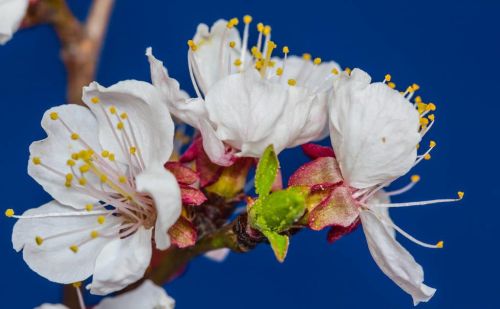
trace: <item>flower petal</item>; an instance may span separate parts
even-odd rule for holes
[[[309,158],[314,160],[315,159],[322,157],[335,157],[335,153],[334,153],[332,148],[319,145],[317,144],[309,143],[301,146],[303,151]]]
[[[9,41],[14,33],[19,27],[23,18],[25,16],[29,1],[27,0],[4,0],[0,2],[0,45],[2,45]]]
[[[66,181],[65,175],[72,172],[71,167],[66,164],[73,153],[77,153],[82,150],[87,150],[82,141],[89,145],[95,152],[100,152],[101,148],[98,141],[97,121],[90,111],[85,107],[74,105],[63,105],[52,108],[45,112],[42,121],[42,126],[47,134],[47,138],[43,140],[34,142],[30,146],[30,154],[31,158],[28,164],[28,174],[36,180],[51,196],[62,204],[74,207],[78,209],[83,209],[87,203],[94,203],[99,200],[80,191],[75,190],[74,186],[68,187],[65,185]],[[63,122],[75,133],[79,134],[79,139],[75,140],[71,139],[71,132],[64,126]],[[91,183],[99,183],[98,179],[89,175],[85,178]],[[39,158],[42,164],[38,165],[34,163],[34,158]],[[58,119],[52,120],[50,115],[54,116],[56,112]]]
[[[69,308],[61,304],[51,304],[45,303],[33,309],[69,309]]]
[[[404,174],[413,166],[416,158],[416,145],[420,142],[419,125],[419,114],[410,102],[397,91],[390,88],[385,84],[381,83],[370,84],[370,76],[359,69],[354,69],[350,77],[345,75],[336,81],[329,107],[330,111],[330,129],[332,145],[336,154],[344,177],[351,186],[360,189],[387,182]]]
[[[102,230],[117,224],[118,218],[111,216],[107,217],[105,223],[101,226],[97,221],[97,216],[74,215],[76,216],[45,217],[41,218],[19,219],[14,226],[12,237],[13,246],[16,251],[23,250],[23,257],[25,261],[32,270],[51,281],[64,284],[68,284],[86,279],[93,273],[96,259],[102,250],[113,238],[117,233],[117,228],[114,232]],[[78,213],[72,208],[61,205],[55,200],[39,207],[27,211],[22,215],[44,215],[57,213],[61,214],[70,213]],[[99,237],[92,239],[90,233],[94,230],[109,234],[109,237]],[[36,239],[37,235],[44,240],[41,244],[37,246]],[[74,252],[69,248],[74,245],[78,245],[78,252]]]
[[[157,217],[155,226],[154,237],[156,243],[156,247],[161,250],[167,249],[170,245],[170,240],[167,232],[174,224],[180,216],[182,207],[181,202],[181,194],[179,186],[173,174],[164,168],[162,164],[151,164],[149,168],[142,173],[138,175],[136,181],[138,192],[148,193],[154,200],[157,213]]]
[[[222,262],[226,259],[230,252],[230,249],[226,248],[220,248],[222,249],[218,249],[207,252],[204,256],[209,259],[216,262]]]
[[[185,218],[181,216],[177,222],[170,228],[168,232],[171,238],[172,243],[176,245],[177,247],[181,248],[185,248],[191,246],[195,244],[197,239],[197,232],[193,224]]]
[[[162,102],[159,94],[155,87],[148,83],[132,80],[126,80],[106,88],[95,82],[84,88],[83,100],[96,115],[99,125],[99,137],[103,147],[115,153],[116,157],[120,162],[127,163],[130,156],[129,147],[137,147],[137,155],[142,156],[146,167],[154,161],[167,162],[172,152],[173,148],[174,125],[167,108]],[[126,143],[125,132],[133,145]],[[116,113],[112,114],[110,107],[116,107]],[[126,120],[119,117],[123,113],[127,114]],[[123,129],[118,129],[119,123],[123,123]],[[98,100],[97,104],[92,102]],[[111,120],[112,125],[108,124]]]
[[[123,239],[119,238],[114,239],[106,246],[102,250],[96,260],[94,273],[90,289],[91,293],[97,295],[105,295],[122,289],[142,278],[150,262],[152,253],[151,238],[152,231],[141,226],[134,234]]]
[[[173,309],[175,306],[175,300],[170,297],[165,291],[164,289],[156,285],[151,280],[147,280],[137,288],[131,291],[121,295],[113,297],[108,297],[102,300],[94,309],[137,309],[141,308],[146,309]]]
[[[164,167],[172,173],[173,173],[179,183],[189,185],[193,184],[199,180],[199,178],[198,174],[188,167],[179,162],[167,162]]]
[[[289,186],[309,186],[309,187],[322,184],[337,184],[343,181],[337,161],[331,157],[320,157],[320,158],[305,164],[300,167],[290,176],[289,181]]]
[[[226,147],[207,120],[201,119],[200,118],[198,126],[201,132],[202,136],[203,147],[205,152],[212,162],[218,165],[223,166],[229,166],[233,163],[235,159],[232,153],[226,150]]]
[[[424,273],[422,267],[418,264],[407,250],[403,248],[387,230],[384,224],[372,213],[364,210],[361,214],[362,225],[367,239],[368,247],[375,261],[382,271],[401,288],[413,297],[414,306],[421,302],[426,302],[431,299],[436,290],[427,286],[423,283],[424,277]]]

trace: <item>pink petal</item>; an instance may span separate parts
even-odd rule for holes
[[[176,245],[180,248],[183,248],[191,246],[195,244],[197,239],[197,232],[191,222],[183,217],[179,217],[181,218],[169,229],[168,233],[171,239],[172,243]]]
[[[194,206],[198,206],[204,203],[207,199],[205,195],[199,190],[195,188],[183,185],[181,187],[181,191],[182,203],[185,205]]]
[[[327,238],[328,242],[331,244],[338,240],[342,237],[354,231],[359,227],[360,223],[360,219],[358,218],[350,225],[346,227],[336,225],[331,227],[328,233]]]
[[[309,143],[307,144],[302,145],[302,148],[305,154],[313,160],[322,157],[335,157],[335,153],[331,147],[322,146],[317,144]]]
[[[311,212],[309,218],[309,226],[314,230],[320,230],[327,226],[340,225],[338,226],[349,227],[358,217],[360,212],[356,202],[352,197],[352,194],[350,188],[346,186],[340,186],[335,188],[331,195],[323,201],[315,208]]]
[[[176,178],[179,183],[189,185],[194,183],[199,180],[199,177],[196,172],[185,166],[182,163],[178,162],[168,162],[165,164],[165,168],[171,172]]]
[[[289,179],[289,186],[298,186],[298,185],[311,187],[315,185],[322,184],[337,184],[343,181],[341,174],[340,169],[337,162],[334,158],[330,157],[322,157],[310,162],[305,164],[300,167]]]

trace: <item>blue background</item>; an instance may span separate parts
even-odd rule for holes
[[[261,1],[153,1],[119,0],[114,11],[101,61],[97,80],[105,86],[129,77],[149,81],[149,68],[144,53],[146,46],[153,46],[156,56],[164,60],[170,72],[187,90],[191,88],[186,62],[186,42],[193,34],[199,22],[211,23],[220,17],[242,16],[247,13],[273,27],[273,37],[280,46],[287,45],[296,53],[309,52],[324,59],[334,59],[343,66],[364,68],[378,81],[388,72],[401,89],[414,82],[420,84],[423,98],[437,103],[436,124],[430,134],[438,143],[431,160],[421,164],[413,171],[422,175],[422,180],[414,190],[397,200],[409,201],[454,196],[459,188],[467,193],[462,203],[396,210],[391,213],[399,225],[418,238],[432,242],[443,239],[446,247],[441,250],[425,249],[400,239],[425,269],[426,283],[438,289],[435,298],[420,308],[498,308],[499,282],[498,218],[500,214],[498,179],[500,172],[497,158],[500,106],[498,99],[500,62],[499,1],[370,1],[304,1],[300,3]],[[177,300],[178,308],[412,308],[411,298],[383,275],[371,258],[362,231],[358,230],[333,245],[326,244],[324,232],[304,232],[293,238],[287,260],[283,265],[276,262],[269,247],[261,246],[251,253],[243,255],[232,254],[222,265],[201,258],[192,263],[187,274],[167,287],[168,292]],[[65,102],[65,73],[59,58],[58,41],[48,26],[19,32],[12,41],[0,48],[0,103],[3,109],[0,115],[2,208],[16,208],[18,213],[48,201],[50,197],[25,173],[29,143],[44,137],[39,122],[45,109]],[[31,308],[43,302],[59,302],[60,287],[31,272],[11,246],[10,237],[13,220],[0,219],[1,281],[1,308]],[[283,152],[281,159],[287,175],[306,160],[299,149]],[[89,1],[70,0],[79,17],[85,17]]]

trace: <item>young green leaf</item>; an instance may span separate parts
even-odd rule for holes
[[[267,238],[268,239],[276,257],[279,262],[281,263],[284,261],[287,254],[289,243],[289,237],[285,235],[281,235],[275,232],[269,231],[262,232]]]
[[[269,145],[265,150],[258,164],[255,177],[255,189],[257,194],[261,197],[267,196],[269,193],[276,178],[277,173],[279,166],[279,162],[276,153],[275,153],[273,145]]]

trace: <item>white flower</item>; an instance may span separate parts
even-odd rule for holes
[[[170,297],[163,288],[156,285],[148,279],[137,288],[131,291],[115,297],[106,297],[97,305],[92,308],[97,309],[171,309],[175,308],[175,300]],[[44,304],[34,309],[68,309],[67,307],[61,304]]]
[[[0,0],[0,45],[2,45],[9,41],[14,33],[19,28],[20,24],[26,13],[28,6],[29,0]]]
[[[15,224],[12,239],[16,251],[23,250],[23,257],[32,270],[52,281],[64,284],[81,281],[92,275],[91,293],[102,295],[119,290],[141,278],[149,264],[152,252],[152,237],[158,249],[164,250],[171,245],[167,232],[181,214],[181,201],[180,190],[174,176],[163,167],[172,153],[174,126],[167,109],[160,101],[158,93],[151,84],[135,81],[122,81],[106,89],[95,82],[84,88],[83,100],[90,109],[75,105],[64,105],[47,110],[41,123],[48,137],[31,145],[28,172],[55,200],[40,207],[26,211],[22,216],[16,216],[10,208],[5,215],[21,219]]]
[[[271,39],[271,27],[258,24],[259,37],[257,44],[248,51],[249,26],[252,18],[246,15],[243,20],[245,25],[242,41],[236,27],[238,19],[234,18],[229,21],[219,20],[209,30],[206,24],[200,24],[193,40],[189,41],[188,61],[192,81],[197,94],[197,99],[183,100],[179,93],[178,83],[169,77],[161,62],[154,58],[150,48],[147,52],[151,66],[153,84],[161,90],[172,113],[184,121],[200,130],[204,139],[204,148],[212,161],[221,165],[230,165],[234,156],[259,157],[269,144],[273,144],[277,153],[287,148],[296,146],[325,136],[327,125],[327,94],[338,71],[338,65],[333,62],[322,64],[319,57],[312,62],[310,58],[300,59],[293,57],[287,58],[288,47],[281,48],[286,56],[283,60],[271,57],[277,46]]]
[[[344,207],[358,209],[371,254],[383,272],[404,290],[413,297],[414,304],[427,301],[434,295],[435,290],[423,284],[424,276],[422,268],[413,258],[395,239],[395,230],[413,242],[428,248],[442,248],[443,242],[428,244],[416,239],[397,226],[390,220],[387,209],[391,207],[400,207],[426,205],[435,203],[457,201],[463,197],[463,192],[458,192],[458,199],[443,199],[410,203],[390,203],[387,195],[380,190],[397,178],[405,174],[423,159],[430,159],[430,152],[437,144],[431,140],[429,149],[421,155],[417,155],[418,144],[434,123],[434,115],[428,114],[435,109],[435,104],[424,104],[418,96],[413,104],[410,100],[419,87],[415,84],[411,86],[402,94],[393,89],[389,74],[381,83],[371,83],[371,76],[356,68],[350,75],[344,74],[335,81],[329,107],[330,111],[330,130],[331,140],[345,185],[350,187],[352,198],[347,198]],[[419,180],[419,176],[414,175],[410,184],[403,188],[387,194],[392,195],[404,193],[413,187]],[[351,215],[349,224],[357,217]]]

